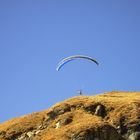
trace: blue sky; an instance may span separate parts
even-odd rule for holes
[[[46,109],[58,102],[78,95],[77,90],[82,89],[85,95],[93,95],[114,90],[125,91],[140,91],[140,54],[140,1],[138,0],[110,0],[105,1],[93,0],[11,0],[0,0],[0,93],[1,97],[0,106],[0,122],[2,122],[12,118]],[[88,61],[80,60],[71,62],[67,64],[58,73],[56,70],[57,63],[63,58],[77,54],[81,54],[90,56],[98,60],[100,64],[98,67],[94,64]]]

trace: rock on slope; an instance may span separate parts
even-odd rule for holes
[[[115,92],[106,93],[94,96],[80,96],[69,99],[55,105],[47,110],[41,112],[35,113],[10,120],[1,124],[0,125],[0,140],[140,140],[140,92],[119,92],[113,91]]]

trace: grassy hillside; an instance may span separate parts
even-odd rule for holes
[[[121,140],[130,139],[135,132],[140,132],[140,92],[122,92],[112,91],[114,92],[104,93],[99,95],[93,96],[78,96],[64,101],[57,104],[46,110],[40,112],[34,113],[7,121],[1,124],[0,125],[0,140],[24,140],[28,139],[39,140]]]

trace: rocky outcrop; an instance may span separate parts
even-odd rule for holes
[[[0,124],[0,140],[140,140],[140,92],[120,92],[112,91],[114,92],[106,93],[94,96],[80,96],[69,99],[55,105],[47,110],[13,119],[6,122]]]

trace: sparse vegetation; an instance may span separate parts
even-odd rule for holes
[[[30,139],[37,140],[92,140],[96,138],[99,140],[126,140],[131,138],[133,134],[140,132],[140,92],[122,92],[112,91],[114,92],[106,93],[94,96],[78,96],[64,101],[55,105],[47,110],[13,119],[6,122],[0,124],[0,140],[26,140]],[[139,137],[138,133],[136,137]]]

